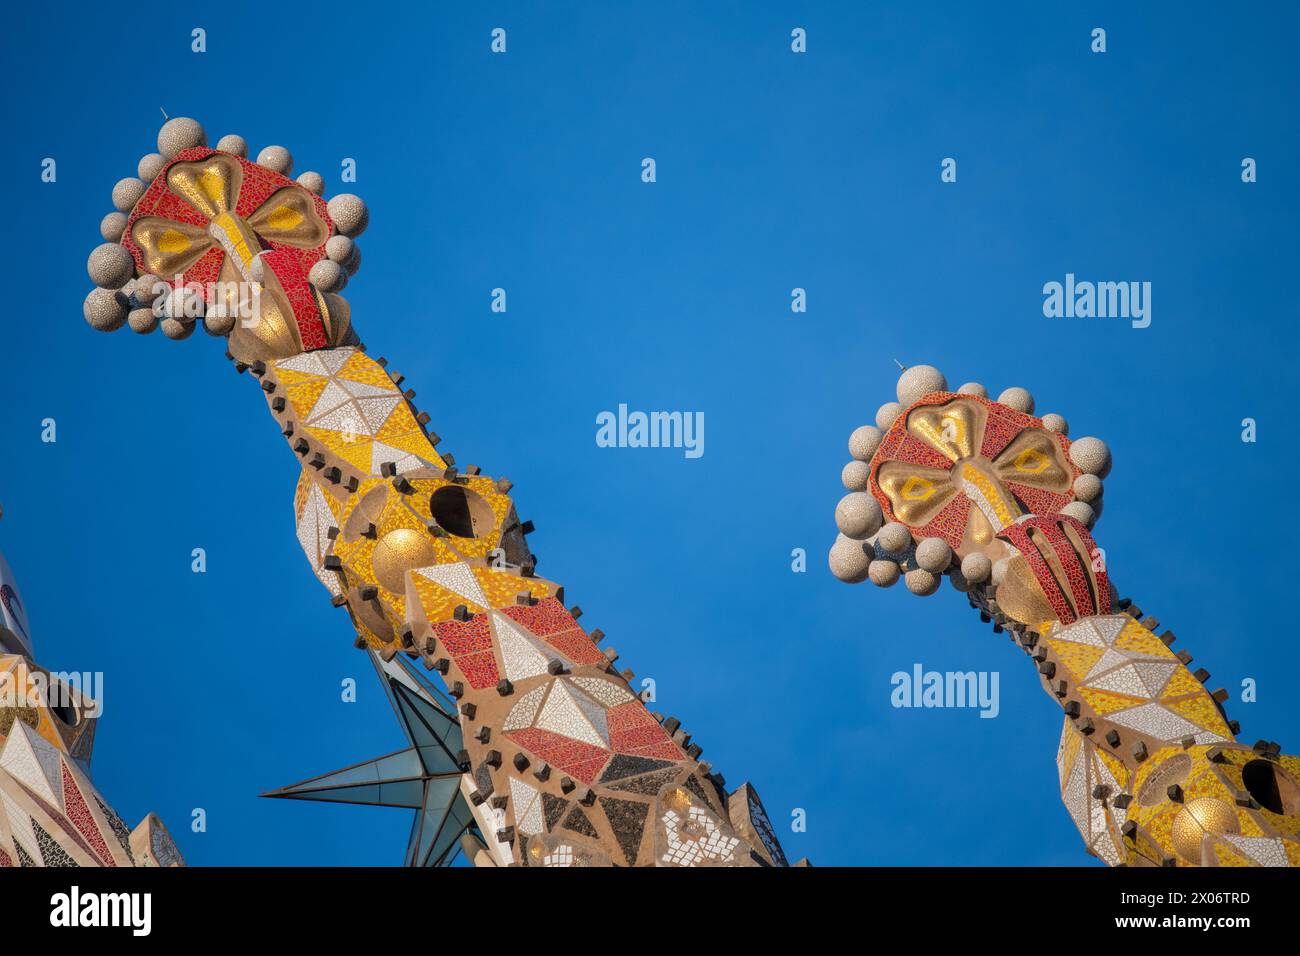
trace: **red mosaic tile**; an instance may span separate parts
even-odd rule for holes
[[[592,783],[611,754],[602,748],[556,733],[538,728],[527,728],[508,732],[505,736],[565,773],[588,784]]]
[[[677,761],[681,761],[686,757],[670,739],[653,744],[633,748],[626,752],[632,755]]]
[[[1048,515],[1058,513],[1060,508],[1072,500],[1072,494],[1066,493],[1056,493],[1022,484],[1017,482],[1005,481],[1006,488],[1021,502],[1027,512],[1036,515]]]
[[[501,608],[501,612],[521,624],[537,636],[544,637],[555,632],[576,627],[576,622],[557,598],[550,597],[540,601],[535,605],[530,606],[518,605],[511,605]]]
[[[648,712],[639,700],[634,700],[607,710],[607,719],[611,748],[617,752],[633,752],[634,748],[647,747],[661,747],[666,743],[677,753],[672,759],[681,759],[681,755],[662,726]]]
[[[452,656],[493,649],[492,640],[487,615],[481,613],[469,621],[463,622],[453,620],[441,622],[434,627],[438,641]]]
[[[605,660],[604,656],[586,633],[579,626],[550,635],[544,639],[576,664],[583,665],[599,664]]]
[[[471,686],[475,690],[493,686],[499,682],[500,678],[496,660],[493,652],[487,651],[478,653],[467,654],[453,659],[455,663]]]
[[[66,765],[61,764],[62,774],[62,782],[65,810],[67,817],[88,842],[95,855],[109,868],[117,865]]]

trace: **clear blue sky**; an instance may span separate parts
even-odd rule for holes
[[[130,823],[157,810],[192,864],[400,863],[409,813],[259,800],[255,794],[404,744],[373,674],[297,548],[291,511],[296,465],[249,379],[235,376],[215,340],[94,334],[81,319],[85,269],[112,186],[153,146],[162,108],[262,146],[282,143],[333,192],[357,191],[372,208],[362,270],[345,292],[371,354],[390,356],[459,460],[510,477],[542,564],[639,674],[657,679],[659,708],[681,717],[730,784],[753,780],[779,827],[795,806],[807,809],[808,832],[783,834],[788,854],[824,864],[1074,864],[1089,861],[1055,790],[1060,717],[1023,655],[982,625],[951,588],[930,599],[836,582],[825,568],[848,433],[893,394],[894,361],[937,364],[953,381],[1026,386],[1077,435],[1103,436],[1116,454],[1098,534],[1120,588],[1174,629],[1218,687],[1258,679],[1258,703],[1228,702],[1244,733],[1300,747],[1291,687],[1300,662],[1287,595],[1296,590],[1274,511],[1299,473],[1294,435],[1296,154],[1296,9],[1288,4],[1123,4],[613,3],[419,4],[402,13],[330,1],[117,12],[97,3],[56,11],[20,4],[7,15],[3,169],[11,280],[4,339],[0,544],[21,579],[43,665],[107,673],[94,780]],[[939,670],[1000,670],[1002,715],[891,709],[889,674],[918,662]],[[1153,323],[1043,318],[1041,286],[1065,276],[1152,282]],[[705,412],[706,454],[597,448],[594,416],[617,407]],[[340,680],[358,677],[361,701],[341,703]],[[508,54],[489,53],[491,28],[508,30]],[[507,288],[509,313],[490,313],[490,289]],[[192,27],[208,29],[208,53],[190,53]],[[958,183],[939,182],[940,160],[958,159]],[[808,313],[790,313],[791,288],[807,288]],[[1094,26],[1108,29],[1108,53],[1088,51]],[[1258,159],[1259,183],[1239,181],[1244,156]],[[207,810],[208,833],[188,832],[192,808]],[[794,26],[808,30],[808,54],[789,51]],[[343,157],[357,160],[356,186],[338,181]],[[58,159],[57,183],[39,182],[42,158]],[[1259,442],[1239,440],[1245,416],[1259,420]],[[794,547],[808,549],[808,573],[790,572]],[[194,547],[207,549],[208,573],[190,573]],[[39,441],[44,418],[58,420],[57,444]],[[657,183],[639,180],[645,156],[657,159]]]

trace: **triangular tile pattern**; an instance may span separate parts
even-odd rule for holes
[[[3,784],[3,777],[0,777],[0,800],[7,818],[12,836],[19,850],[25,850],[34,857],[40,857],[30,815],[14,801]]]
[[[511,801],[513,806],[517,830],[526,835],[532,835],[544,832],[545,827],[542,810],[542,803],[538,789],[512,775],[510,779]]]
[[[605,784],[608,790],[652,796],[658,794],[664,786],[673,781],[681,773],[678,767],[672,765],[672,768]]]
[[[1158,637],[1128,615],[1118,614],[1089,617],[1055,631],[1047,642],[1067,669],[1073,672],[1081,697],[1101,715],[1119,725],[1160,740],[1175,741],[1188,736],[1203,744],[1229,740],[1229,729],[1203,686],[1197,681]]]
[[[602,687],[609,683],[597,678],[585,688],[574,678],[559,678],[550,683],[548,696],[535,717],[533,727],[506,731],[508,737],[568,774],[590,785],[612,757],[651,758],[667,762],[684,761],[685,756],[655,719],[632,694],[622,692],[626,702],[610,707],[591,693],[599,693],[611,699],[617,699]]]
[[[518,730],[532,726],[548,689],[547,685],[543,684],[521,696],[511,709],[502,725],[502,731]]]
[[[1224,835],[1220,838],[1229,842],[1243,854],[1258,865],[1270,867],[1285,867],[1289,865],[1286,852],[1281,840],[1277,838],[1266,838],[1231,835]]]
[[[567,800],[548,793],[542,793],[542,803],[545,827],[547,831],[553,830],[562,816],[568,804]]]
[[[320,487],[310,480],[304,472],[299,481],[303,489],[303,502],[298,511],[296,531],[299,542],[316,576],[334,594],[341,594],[341,588],[338,574],[324,570],[323,562],[330,549],[329,529],[337,525],[338,520]]]
[[[78,865],[74,858],[36,821],[32,819],[31,823],[36,839],[43,865],[47,867],[74,867]]]
[[[1142,698],[1148,696],[1148,688],[1134,665],[1130,663],[1117,667],[1109,672],[1096,678],[1087,684],[1091,687]]]
[[[605,710],[599,703],[582,692],[569,681],[558,680],[553,685],[546,701],[536,720],[537,726],[542,729],[565,735],[579,741],[608,749],[610,744],[608,723]]]
[[[595,838],[598,834],[593,824],[580,806],[574,805],[562,824],[563,827],[585,836]]]
[[[50,744],[24,723],[15,722],[13,729],[0,750],[0,767],[41,797],[51,806],[62,809],[62,786],[58,753]]]
[[[1177,667],[1176,663],[1172,662],[1150,661],[1139,661],[1132,665],[1142,679],[1147,691],[1147,695],[1151,697],[1158,697],[1170,679]]]
[[[489,601],[477,579],[468,565],[464,561],[418,569],[416,573],[432,581],[460,597],[481,608],[490,607]]]
[[[274,363],[276,374],[285,387],[295,415],[310,435],[363,472],[378,476],[384,463],[394,463],[399,474],[426,467],[445,468],[445,462],[437,455],[403,399],[402,393],[375,362],[355,349],[345,347],[306,353]]]
[[[500,679],[488,616],[480,614],[467,621],[446,620],[434,625],[434,631],[440,647],[448,653],[474,689],[480,689],[496,685]]]
[[[1084,682],[1091,682],[1104,673],[1129,662],[1128,656],[1111,648],[1107,648],[1094,666],[1084,677]]]
[[[494,612],[492,619],[507,679],[517,681],[547,673],[550,660],[563,657],[504,614]]]
[[[1108,719],[1117,724],[1140,732],[1161,740],[1178,740],[1188,736],[1194,736],[1201,732],[1201,728],[1157,703],[1149,702],[1130,709],[1109,714]]]
[[[599,802],[617,842],[629,865],[634,864],[637,858],[650,808],[648,804],[637,801],[606,797]]]
[[[600,779],[600,783],[607,783],[673,766],[669,761],[619,754],[612,759]]]
[[[65,812],[68,819],[87,841],[95,854],[105,866],[114,868],[117,864],[86,802],[82,796],[66,764],[62,769],[62,778]]]
[[[604,662],[604,656],[557,598],[548,598],[530,606],[509,606],[500,608],[500,612],[536,635],[575,664],[582,665],[597,665]]]

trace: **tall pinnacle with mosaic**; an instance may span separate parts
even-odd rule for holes
[[[585,630],[560,585],[539,575],[506,478],[491,478],[444,451],[402,377],[365,353],[341,293],[361,265],[357,239],[369,223],[366,205],[350,193],[323,200],[324,179],[311,171],[291,180],[293,159],[284,147],[267,147],[251,163],[242,137],[224,136],[212,150],[199,123],[182,118],[168,120],[135,177],[120,181],[87,268],[96,287],[85,301],[85,318],[94,329],[188,338],[196,328],[227,340],[227,356],[257,383],[278,427],[302,466],[294,501],[298,538],[317,578],[354,625],[357,645],[369,653],[412,746],[277,790],[269,796],[414,808],[407,865],[441,865],[461,851],[477,865],[574,866],[785,866],[787,861],[756,792],[748,783],[731,792],[677,720],[648,712],[598,629]]]
[[[72,675],[52,673],[36,663],[32,626],[16,579],[4,556],[0,553],[0,868],[51,867],[183,867],[184,861],[162,821],[152,812],[130,831],[91,780],[92,749],[102,707]]]
[[[910,593],[934,595],[946,579],[996,632],[1006,631],[1033,661],[1043,688],[1065,713],[1056,763],[1062,799],[1089,852],[1111,865],[1176,866],[1300,866],[1300,757],[1282,754],[1278,744],[1262,740],[1249,747],[1235,740],[1240,727],[1224,713],[1227,690],[1207,690],[1208,671],[1190,669],[1191,653],[1174,649],[1175,634],[1116,591],[1092,532],[1103,508],[1103,482],[1112,464],[1107,444],[1091,436],[1070,441],[1066,419],[1055,413],[1036,418],[1034,398],[1025,388],[1008,388],[994,402],[983,385],[968,382],[952,392],[939,370],[923,365],[905,369],[896,386],[897,400],[879,407],[874,424],[861,426],[849,438],[850,461],[841,474],[847,493],[834,510],[839,534],[829,553],[830,570],[842,581],[891,587],[901,579]]]

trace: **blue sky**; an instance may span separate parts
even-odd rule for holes
[[[404,745],[377,681],[296,545],[291,508],[296,465],[249,379],[234,376],[216,340],[94,334],[80,317],[89,254],[113,187],[154,144],[162,108],[262,146],[282,143],[333,192],[357,191],[371,206],[362,270],[344,293],[371,354],[389,356],[458,460],[510,478],[541,563],[639,674],[656,679],[659,709],[679,716],[730,784],[752,780],[778,825],[803,807],[808,831],[783,835],[788,854],[823,864],[1076,864],[1090,862],[1057,795],[1054,757],[1061,719],[1025,658],[946,589],[930,599],[836,582],[825,568],[848,433],[894,395],[895,361],[937,364],[952,381],[1027,387],[1079,435],[1104,437],[1116,456],[1097,533],[1120,589],[1158,617],[1235,698],[1245,677],[1258,679],[1258,703],[1228,702],[1247,743],[1264,736],[1300,748],[1286,681],[1300,665],[1288,618],[1287,525],[1273,515],[1299,471],[1290,419],[1297,311],[1292,283],[1296,207],[1295,9],[1287,5],[1126,5],[781,3],[420,4],[398,14],[330,0],[312,5],[167,6],[124,17],[85,3],[58,15],[21,4],[8,15],[3,169],[14,297],[5,319],[0,544],[21,580],[42,665],[107,674],[94,780],[130,824],[157,810],[192,864],[381,864],[401,862],[408,812],[258,800],[257,793]],[[1001,714],[891,708],[889,675],[919,662],[929,669],[1001,671]],[[1152,282],[1152,324],[1043,317],[1041,287],[1065,277]],[[704,412],[707,451],[597,448],[595,415],[618,407]],[[360,701],[340,702],[343,678],[359,678]],[[507,29],[508,53],[488,52],[493,27]],[[1258,159],[1259,182],[1241,183],[1242,157]],[[193,27],[207,28],[208,53],[189,52]],[[958,182],[939,182],[942,158],[958,159]],[[489,311],[492,288],[507,289],[508,313]],[[808,53],[790,52],[792,28],[807,29]],[[791,549],[808,550],[808,572],[791,573]],[[1107,29],[1107,54],[1089,52],[1095,26]],[[57,183],[40,182],[42,158],[58,160]],[[194,547],[207,549],[208,573],[190,573]],[[808,312],[790,312],[792,288],[807,289]],[[356,185],[338,181],[343,158],[356,159]],[[1258,443],[1240,441],[1246,416],[1258,419]],[[640,181],[642,158],[657,160],[657,183]],[[189,832],[193,808],[206,810],[207,833]],[[58,442],[40,442],[44,418],[57,420]]]

